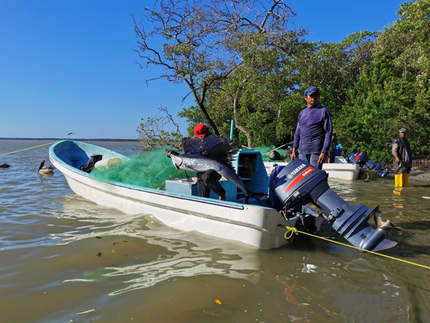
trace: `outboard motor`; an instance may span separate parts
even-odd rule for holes
[[[309,225],[307,218],[323,216],[332,226],[335,230],[356,247],[368,250],[381,250],[391,248],[397,243],[384,238],[386,234],[393,226],[389,221],[382,222],[380,215],[379,206],[372,210],[362,204],[356,205],[350,205],[329,188],[327,180],[327,174],[321,170],[300,159],[295,159],[273,176],[271,186],[275,194],[284,206],[284,209],[288,217],[296,216],[301,219],[301,224],[305,226],[311,232],[313,227]],[[378,226],[376,230],[369,225],[368,221],[373,215]]]
[[[358,164],[362,167],[371,170],[382,177],[386,177],[389,173],[385,164],[376,163],[372,161],[368,158],[366,153],[357,150],[353,150],[353,152],[349,153],[346,159],[350,163]]]

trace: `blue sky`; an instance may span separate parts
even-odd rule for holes
[[[100,138],[137,139],[137,128],[143,118],[156,115],[160,106],[166,106],[171,114],[176,115],[181,109],[195,103],[188,99],[183,106],[182,99],[189,91],[185,85],[172,84],[162,80],[152,81],[147,86],[146,80],[156,77],[162,71],[156,68],[140,69],[136,63],[138,56],[133,50],[136,46],[136,37],[133,31],[132,14],[137,18],[142,16],[143,8],[151,5],[153,1],[76,0],[72,1],[46,0],[0,0],[0,137],[17,138]],[[354,1],[336,0],[296,0],[289,3],[298,15],[292,21],[292,27],[309,29],[310,34],[308,39],[312,41],[339,42],[351,33],[365,30],[378,31],[399,18],[396,13],[404,1],[392,0]],[[186,123],[182,119],[181,128],[185,136]],[[68,137],[69,132],[76,133]]]

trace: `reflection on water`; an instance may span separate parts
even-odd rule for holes
[[[165,251],[157,257],[146,262],[117,267],[109,266],[102,270],[98,268],[96,272],[104,271],[104,281],[111,277],[123,277],[126,287],[109,293],[110,296],[133,290],[150,287],[160,282],[181,277],[191,277],[201,275],[223,275],[231,278],[248,280],[253,283],[257,283],[258,279],[259,262],[257,254],[257,250],[232,242],[205,236],[191,232],[184,232],[168,228],[150,215],[127,215],[115,210],[98,206],[76,195],[69,195],[60,199],[66,216],[88,224],[81,227],[77,230],[63,232],[59,234],[52,234],[51,237],[59,243],[68,243],[81,239],[101,238],[105,235],[140,238],[144,240],[146,244],[162,247]],[[93,272],[86,272],[85,276],[93,276]],[[63,282],[71,282],[71,279],[67,279]],[[82,282],[81,278],[77,281]]]
[[[0,161],[11,165],[10,169],[0,169],[0,281],[1,317],[4,322],[122,322],[126,321],[149,322],[347,322],[427,322],[430,317],[430,286],[427,269],[361,252],[312,238],[276,250],[260,251],[241,244],[208,237],[195,232],[181,232],[163,225],[150,215],[127,215],[115,210],[99,206],[73,194],[62,175],[54,170],[54,176],[40,177],[36,171],[42,159],[48,160],[48,146],[7,156]],[[410,180],[409,186],[394,194],[394,178],[380,178],[370,175],[369,182],[329,180],[330,188],[350,204],[363,204],[371,208],[379,205],[383,218],[392,221],[403,230],[391,232],[389,238],[399,243],[396,247],[385,252],[388,256],[430,266],[430,186]],[[135,154],[135,143],[93,142],[127,155]],[[0,151],[11,151],[37,145],[44,142],[0,141]]]
[[[405,201],[405,198],[402,197],[402,194],[403,188],[395,188],[393,191],[393,205],[398,212],[398,214],[400,217],[404,215],[403,211],[405,207],[404,205]],[[403,194],[405,193],[404,191]]]
[[[158,283],[172,279],[177,279],[181,277],[193,277],[203,275],[217,275],[224,276],[235,279],[243,279],[255,284],[258,282],[258,258],[255,251],[249,252],[240,252],[236,254],[230,250],[228,251],[224,249],[205,251],[196,251],[186,245],[181,247],[179,243],[175,245],[174,254],[169,258],[160,259],[144,264],[133,265],[120,268],[116,267],[108,267],[106,268],[113,271],[106,274],[107,277],[114,276],[127,276],[132,277],[137,275],[139,276],[123,282],[131,285],[111,293],[108,295],[114,295],[133,290],[150,287]]]
[[[357,202],[356,192],[356,188],[353,181],[336,179],[330,179],[329,177],[328,181],[330,188],[335,192],[344,200],[350,204],[354,204],[359,202]]]
[[[365,322],[374,322],[395,320],[405,322],[410,312],[410,305],[405,293],[405,286],[398,274],[391,266],[389,261],[343,247],[334,249],[319,240],[289,249],[288,258],[274,265],[285,268],[273,271],[283,274],[276,275],[277,288],[281,288],[283,296],[279,295],[284,304],[274,304],[275,307],[282,306],[288,309],[290,319],[294,322],[298,320],[317,322],[333,321],[338,322],[352,321]],[[401,270],[402,266],[394,268]]]

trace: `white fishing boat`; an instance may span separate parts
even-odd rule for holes
[[[371,250],[387,249],[395,245],[395,242],[385,239],[385,235],[392,227],[390,221],[382,221],[377,207],[372,210],[361,204],[351,206],[329,188],[326,173],[297,158],[282,168],[276,168],[269,178],[260,152],[255,150],[240,150],[233,160],[234,176],[238,176],[255,198],[251,200],[240,198],[242,191],[229,179],[222,179],[221,183],[226,191],[226,200],[199,197],[194,183],[184,179],[166,180],[165,190],[143,187],[117,181],[102,180],[96,177],[88,168],[97,167],[97,162],[104,168],[129,162],[129,158],[107,149],[78,141],[65,140],[51,145],[49,153],[51,162],[56,169],[63,173],[71,189],[77,194],[100,205],[115,208],[127,214],[150,214],[168,226],[185,231],[195,231],[215,237],[236,241],[262,249],[278,248],[288,243],[285,237],[287,226],[297,228],[303,232],[316,233],[325,219],[337,232],[356,247]],[[367,221],[374,216],[378,229],[373,229]]]
[[[238,190],[232,183],[225,180],[221,181],[227,192],[227,201],[210,198],[204,198],[194,195],[197,191],[194,185],[183,179],[170,180],[166,182],[166,191],[136,186],[118,182],[107,182],[98,180],[90,173],[78,169],[86,165],[91,156],[98,155],[105,164],[112,160],[116,162],[127,162],[128,157],[104,148],[81,142],[67,140],[56,143],[50,147],[50,160],[57,170],[63,173],[71,189],[77,194],[100,205],[115,208],[127,214],[151,214],[165,224],[183,231],[197,231],[208,235],[231,240],[235,240],[262,249],[278,248],[288,243],[284,236],[286,231],[285,226],[294,226],[295,219],[286,220],[278,211],[270,207],[234,202]],[[267,190],[268,176],[265,185]]]
[[[335,163],[324,163],[322,169],[328,174],[330,179],[353,180],[358,179],[360,171],[360,165],[358,164],[348,163],[344,157],[338,156],[337,155]],[[278,166],[286,166],[289,162],[280,162],[273,161],[269,162],[264,162],[265,167],[269,175],[270,175],[274,168]]]
[[[360,171],[360,164],[348,163],[344,157],[340,156],[336,156],[335,163],[324,163],[321,169],[325,171],[329,174],[329,178],[339,179],[346,180],[354,180],[358,179]]]

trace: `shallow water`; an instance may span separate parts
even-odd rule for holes
[[[357,251],[316,239],[269,251],[259,251],[241,244],[213,238],[196,233],[185,233],[165,226],[149,215],[130,216],[92,203],[74,194],[69,188],[62,174],[54,170],[54,176],[40,177],[36,172],[41,160],[49,161],[48,145],[0,157],[0,162],[12,165],[9,169],[0,169],[0,322],[306,322],[430,322],[430,270],[415,265]],[[379,178],[370,176],[370,182],[329,180],[331,188],[352,205],[360,203],[372,208],[379,204],[384,218],[390,219],[404,230],[392,232],[390,238],[399,243],[384,254],[414,263],[430,266],[430,198],[430,182],[412,182],[398,194],[393,194],[394,182],[393,177]],[[0,154],[43,144],[50,141],[0,140]],[[135,153],[135,142],[91,142],[127,155]]]

